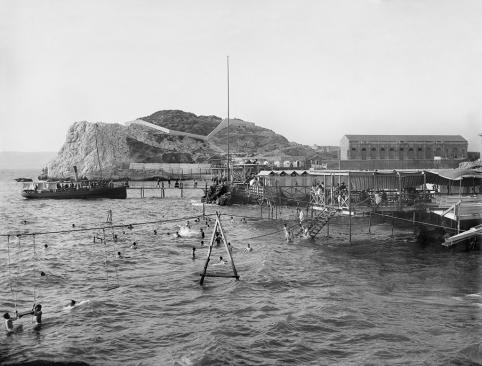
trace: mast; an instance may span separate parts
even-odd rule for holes
[[[100,170],[101,178],[101,179],[103,178],[102,169],[100,158],[98,146],[97,133],[98,129],[98,125],[96,122],[95,127],[96,125],[96,130],[95,137],[96,147],[98,162]]]
[[[227,174],[228,182],[230,182],[230,137],[229,133],[230,113],[230,98],[229,77],[229,56],[227,56]]]

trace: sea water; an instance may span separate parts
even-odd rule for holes
[[[35,301],[43,306],[42,326],[36,327],[30,315],[15,321],[16,331],[12,333],[0,332],[0,364],[21,364],[28,361],[43,360],[62,362],[80,361],[93,365],[278,365],[442,364],[470,365],[481,361],[481,308],[481,253],[450,250],[435,245],[419,246],[407,232],[396,231],[395,239],[390,237],[392,228],[374,224],[369,235],[367,224],[355,224],[351,245],[346,225],[331,224],[329,238],[325,228],[314,241],[297,238],[290,244],[284,238],[283,223],[296,224],[296,211],[287,209],[280,214],[285,220],[261,219],[259,206],[206,207],[207,215],[220,210],[223,229],[233,248],[233,257],[240,279],[207,277],[202,287],[199,283],[208,248],[200,246],[200,227],[206,232],[205,243],[209,242],[214,221],[197,223],[191,218],[202,215],[201,190],[184,190],[182,199],[178,191],[168,191],[165,198],[140,198],[131,190],[127,200],[25,200],[20,195],[20,186],[12,178],[32,175],[36,172],[0,171],[0,234],[11,234],[10,238],[0,237],[0,312],[29,311]],[[106,226],[107,210],[113,210],[113,225],[170,220],[174,221],[102,230],[49,234],[39,233]],[[231,274],[231,265],[212,266],[220,256],[227,258],[224,248],[214,248],[208,272]],[[71,309],[68,304],[72,298],[81,304]],[[254,250],[248,253],[243,250],[249,242]],[[17,237],[17,233],[38,233],[34,237],[24,235]],[[185,229],[188,216],[192,229]],[[180,238],[173,237],[176,231],[183,233]],[[139,249],[129,248],[135,240]]]

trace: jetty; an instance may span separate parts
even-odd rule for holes
[[[305,210],[309,227],[308,234],[314,238],[333,216],[347,216],[349,223],[349,237],[351,242],[351,225],[352,217],[369,217],[369,226],[372,216],[410,221],[420,226],[437,226],[458,233],[480,223],[482,212],[482,200],[481,191],[482,171],[478,169],[433,169],[427,170],[267,170],[259,172],[253,180],[247,183],[237,185],[236,196],[240,201],[255,202],[268,208],[272,218],[276,218],[277,207],[284,205],[293,205]]]

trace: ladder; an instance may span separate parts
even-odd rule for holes
[[[337,214],[337,210],[333,208],[326,208],[318,213],[313,219],[311,223],[308,228],[308,232],[310,237],[314,239],[318,233],[322,230],[327,223],[330,218]]]

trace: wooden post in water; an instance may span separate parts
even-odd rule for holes
[[[372,217],[372,213],[370,210],[369,215],[369,220],[368,233],[371,233],[371,225]]]
[[[334,203],[333,201],[334,197],[334,192],[333,188],[334,184],[334,178],[333,173],[330,173],[331,179],[331,185],[330,189],[331,193],[331,204],[333,207]]]
[[[454,212],[456,217],[457,223],[457,234],[461,233],[460,232],[460,213],[459,215],[460,209],[460,200],[459,203],[455,205],[455,207]]]
[[[348,204],[349,222],[349,241],[351,245],[352,239],[352,227],[351,208],[351,185],[350,172],[348,172]]]
[[[400,172],[397,172],[398,176],[398,186],[399,196],[398,209],[401,210],[402,204],[402,189],[401,176]],[[392,211],[392,215],[393,217],[393,213]]]
[[[327,225],[326,223],[327,229],[327,238],[329,238],[329,225],[330,219],[328,216],[327,221]]]
[[[394,235],[394,212],[392,212],[392,223],[391,236],[393,239]]]

